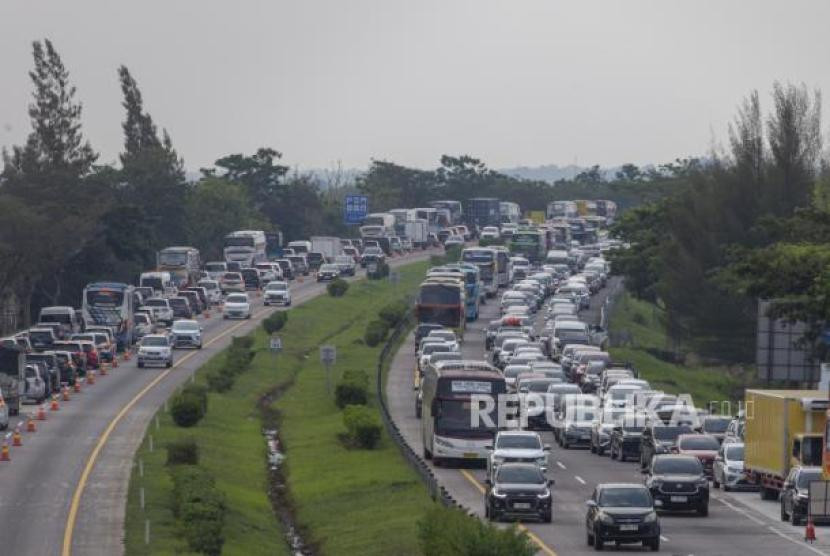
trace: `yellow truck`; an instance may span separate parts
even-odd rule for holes
[[[830,403],[827,392],[816,390],[768,390],[748,389],[746,393],[745,454],[744,469],[748,479],[759,486],[762,499],[770,500],[777,499],[783,484],[791,468],[796,465],[821,466],[822,462],[824,428],[827,420],[826,413]]]

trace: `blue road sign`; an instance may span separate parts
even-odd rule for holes
[[[364,195],[348,195],[345,197],[344,218],[346,224],[361,224],[368,214],[368,197]]]

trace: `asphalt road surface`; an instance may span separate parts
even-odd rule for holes
[[[662,516],[662,553],[675,555],[744,556],[766,555],[783,556],[830,554],[830,528],[817,528],[818,542],[810,546],[803,541],[804,528],[780,522],[777,502],[761,502],[757,493],[727,493],[712,489],[708,518],[680,514]],[[584,520],[586,510],[585,503],[596,484],[604,482],[643,482],[635,462],[621,463],[604,456],[593,455],[586,449],[566,450],[558,447],[549,432],[544,432],[543,441],[551,446],[548,476],[554,480],[554,519],[552,524],[530,523],[521,524],[538,546],[540,554],[568,556],[593,552],[593,548],[587,547]],[[411,335],[393,360],[386,391],[390,412],[408,443],[419,454],[423,453],[419,420],[415,418],[415,408],[413,339]],[[429,461],[439,481],[460,504],[484,519],[484,469],[470,465],[436,467]],[[478,321],[468,324],[462,347],[465,359],[484,359],[484,328],[488,321],[498,317],[498,300],[488,300]],[[585,320],[594,323],[599,322],[600,309],[612,285],[593,297],[590,309],[581,313]],[[633,553],[646,551],[639,545],[624,545],[616,550]]]
[[[0,462],[0,556],[73,554],[111,556],[123,553],[123,533],[127,490],[134,454],[152,417],[165,400],[206,361],[229,344],[232,336],[245,334],[256,327],[275,308],[264,308],[260,298],[254,298],[252,319],[245,321],[225,321],[215,311],[210,319],[199,318],[203,326],[204,349],[200,350],[175,350],[175,368],[136,368],[135,359],[120,363],[108,376],[98,376],[95,385],[84,385],[81,394],[73,394],[70,402],[61,402],[59,412],[48,412],[48,421],[38,423],[38,432],[23,434],[23,446],[11,449],[11,462]],[[293,303],[299,304],[324,292],[324,285],[315,283],[312,277],[292,284]],[[392,267],[427,258],[436,251],[419,252],[390,260]],[[36,406],[23,405],[21,414],[34,413]]]

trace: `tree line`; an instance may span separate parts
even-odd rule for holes
[[[729,146],[687,169],[687,186],[665,198],[625,213],[612,232],[631,244],[631,249],[614,253],[614,270],[625,276],[628,290],[638,297],[658,304],[664,310],[667,329],[672,339],[708,358],[732,362],[753,362],[758,298],[782,300],[774,315],[810,321],[814,341],[827,318],[830,307],[822,296],[827,293],[821,281],[827,272],[830,254],[825,245],[830,236],[830,172],[822,154],[820,92],[810,92],[805,86],[775,83],[772,89],[770,110],[765,113],[757,90],[741,103],[729,130]]]

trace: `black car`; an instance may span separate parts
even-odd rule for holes
[[[252,268],[244,268],[240,270],[245,286],[245,290],[257,290],[262,286],[261,281],[258,273],[256,269]]]
[[[196,314],[201,313],[204,309],[201,300],[199,296],[195,291],[187,290],[181,290],[179,293],[180,296],[188,299],[188,302],[192,310]]]
[[[716,415],[710,415],[704,417],[701,424],[698,428],[698,432],[710,435],[716,438],[720,444],[722,443],[725,437],[727,429],[732,419],[731,417]]]
[[[547,480],[541,470],[536,464],[522,463],[503,463],[498,469],[493,479],[487,479],[488,487],[485,496],[485,516],[492,521],[497,521],[504,518],[535,518],[547,523],[552,522],[552,495],[550,487],[554,484],[552,480]]]
[[[634,423],[624,423],[623,425],[615,426],[612,431],[609,443],[609,454],[611,459],[619,459],[619,461],[625,461],[628,459],[636,459],[640,454],[641,438],[644,431],[644,426]]]
[[[643,432],[640,450],[640,464],[641,470],[645,470],[650,464],[653,457],[660,454],[676,453],[677,449],[677,439],[682,434],[690,434],[694,432],[690,426],[684,425],[665,425],[660,422],[650,424]]]
[[[436,330],[440,330],[445,327],[439,324],[427,323],[423,323],[418,325],[415,331],[415,352],[417,353],[418,348],[420,344],[421,339],[427,336],[431,331]]]
[[[193,319],[193,312],[187,298],[178,296],[169,298],[168,301],[173,312],[174,318]]]
[[[621,483],[598,484],[587,504],[588,508],[586,516],[586,538],[588,546],[594,546],[596,550],[601,550],[606,542],[622,544],[642,543],[644,547],[650,547],[652,551],[659,551],[661,528],[659,518],[655,512],[653,499],[647,488],[642,485]]]
[[[336,279],[340,276],[340,271],[337,265],[333,264],[322,264],[319,269],[316,280],[318,282],[332,281]]]
[[[228,261],[226,262],[227,272],[241,272],[242,268],[242,264],[238,261]]]
[[[792,468],[783,486],[780,496],[780,513],[781,521],[791,520],[793,525],[798,525],[804,521],[808,512],[809,487],[810,481],[822,481],[822,472],[820,467],[797,466]]]
[[[703,516],[708,515],[709,493],[709,481],[705,475],[703,466],[697,457],[689,455],[662,454],[654,457],[647,472],[646,484],[654,500],[657,510],[674,511],[695,511]]]
[[[310,252],[306,254],[307,264],[311,270],[315,270],[320,268],[324,263],[325,259],[322,253],[316,252]]]

